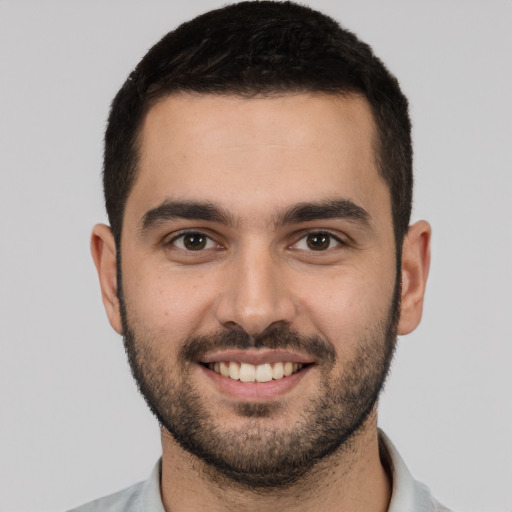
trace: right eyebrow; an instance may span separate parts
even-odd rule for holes
[[[209,202],[189,201],[179,201],[165,200],[158,206],[146,212],[141,219],[139,231],[140,235],[159,224],[170,220],[183,219],[217,222],[231,226],[235,223],[229,212]]]

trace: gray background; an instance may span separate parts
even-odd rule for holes
[[[100,183],[102,139],[109,102],[130,71],[151,45],[177,24],[205,10],[221,5],[223,1],[102,1],[0,0],[0,236],[0,510],[16,512],[65,509],[146,478],[160,452],[158,428],[131,380],[120,340],[107,323],[88,246],[92,224],[104,220]],[[399,79],[411,102],[414,125],[416,182],[415,219],[427,218],[433,225],[433,260],[423,323],[416,332],[402,340],[381,405],[381,425],[395,442],[416,478],[427,483],[439,499],[456,510],[489,512],[512,509],[511,375],[512,253],[512,104],[512,2],[508,0],[395,1],[314,1],[304,2],[326,11],[371,44]]]

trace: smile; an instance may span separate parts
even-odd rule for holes
[[[206,364],[208,368],[218,374],[229,379],[244,382],[257,382],[262,383],[269,382],[273,380],[279,380],[290,376],[303,368],[304,364],[296,362],[279,362],[267,363],[255,365],[243,362],[231,361],[220,361]]]

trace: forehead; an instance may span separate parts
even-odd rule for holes
[[[167,199],[212,201],[241,214],[255,215],[295,203],[341,196],[363,203],[376,201],[375,192],[389,202],[387,187],[377,171],[374,147],[375,127],[371,110],[366,100],[360,96],[301,94],[249,99],[236,96],[177,94],[166,97],[150,109],[141,128],[139,169],[136,181],[127,202],[127,215],[132,206],[142,213]]]

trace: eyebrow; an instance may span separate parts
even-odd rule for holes
[[[366,210],[349,199],[342,198],[340,199],[327,200],[318,202],[310,202],[300,203],[282,213],[275,221],[276,224],[293,224],[318,220],[335,219],[342,219],[354,222],[360,223],[366,226],[370,224],[370,215]]]
[[[273,219],[274,226],[295,224],[317,220],[336,219],[342,219],[363,224],[367,227],[370,223],[370,215],[365,209],[348,199],[343,198],[316,202],[306,202],[297,204],[276,214]],[[194,201],[175,201],[167,199],[156,207],[146,212],[141,219],[139,231],[141,235],[150,229],[165,222],[179,219],[196,220],[215,222],[231,226],[235,226],[235,220],[229,211],[210,202]]]
[[[209,202],[187,201],[178,201],[166,200],[158,206],[146,212],[141,220],[141,226],[139,230],[141,234],[149,229],[167,221],[179,219],[200,220],[205,221],[216,222],[228,225],[234,225],[234,220],[230,213],[226,210]]]

